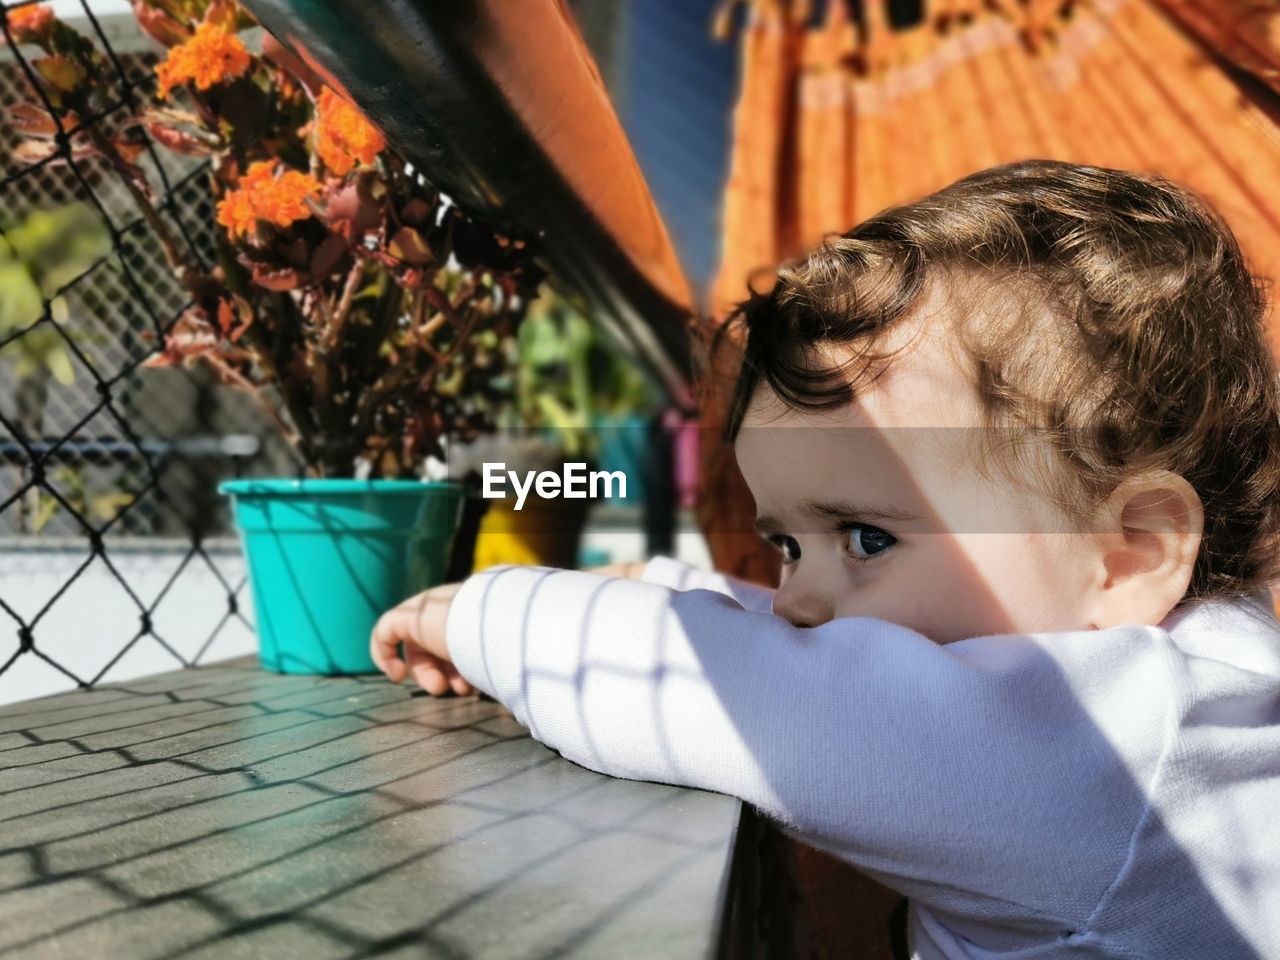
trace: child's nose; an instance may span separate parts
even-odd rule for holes
[[[814,568],[806,570],[798,569],[785,580],[775,593],[771,609],[774,614],[785,618],[793,625],[799,627],[816,627],[834,618],[834,607],[829,590],[824,587]]]

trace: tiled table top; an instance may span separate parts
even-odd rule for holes
[[[716,953],[740,802],[715,794],[603,777],[570,763],[533,740],[500,705],[474,697],[435,699],[377,677],[323,678],[266,674],[249,658],[0,707],[0,957],[151,958],[508,957],[697,957]]]

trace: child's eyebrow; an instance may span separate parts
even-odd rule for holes
[[[797,510],[802,514],[830,519],[857,520],[857,521],[895,523],[919,521],[920,517],[905,511],[887,507],[879,507],[840,501],[820,501],[804,500],[797,505]],[[785,526],[772,516],[764,515],[756,517],[754,524],[755,530],[762,535],[785,529]]]

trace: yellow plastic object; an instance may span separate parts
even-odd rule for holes
[[[475,549],[473,573],[502,564],[536,565],[569,568],[574,566],[586,512],[585,502],[573,500],[528,502],[521,511],[516,511],[505,501],[494,501],[480,523]]]

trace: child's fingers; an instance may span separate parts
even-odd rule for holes
[[[474,693],[475,689],[472,684],[461,675],[452,663],[444,664],[446,678],[451,688],[457,695],[462,696],[468,695]]]
[[[371,631],[370,650],[374,664],[394,682],[400,682],[410,674],[422,688],[435,695],[440,695],[457,686],[453,679],[456,674],[448,660],[444,637],[445,622],[452,597],[460,585],[452,584],[428,589],[382,614]],[[468,684],[464,689],[471,692]]]
[[[418,686],[434,696],[442,696],[450,690],[450,682],[446,674],[445,665],[434,655],[415,647],[407,646],[408,671]]]
[[[471,684],[461,675],[453,664],[434,655],[416,648],[407,648],[408,668],[410,674],[418,685],[433,695],[442,696],[452,689],[454,693],[461,696],[470,694],[475,692]]]
[[[412,613],[400,606],[383,614],[377,621],[371,634],[370,645],[370,652],[375,665],[395,683],[402,682],[408,671],[408,666],[400,657],[400,642],[407,640],[412,648],[412,640],[410,631],[412,627]]]

